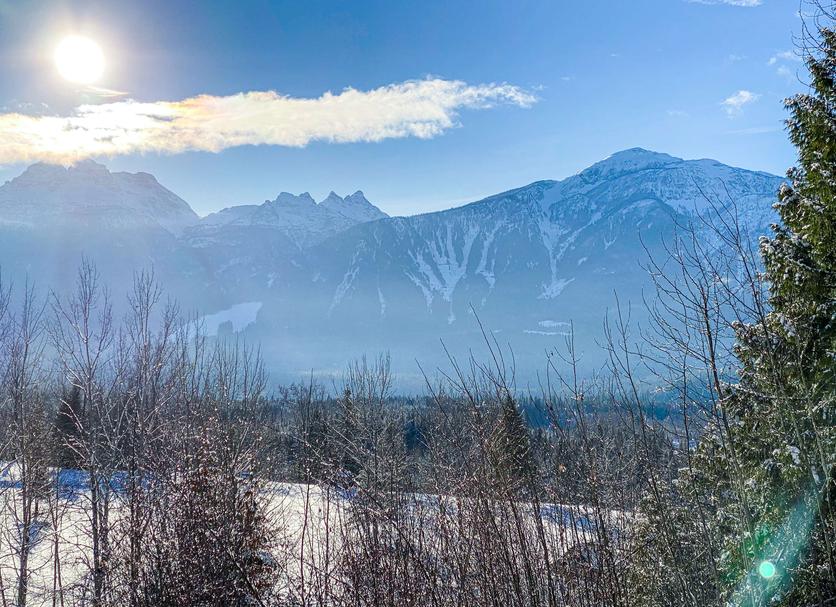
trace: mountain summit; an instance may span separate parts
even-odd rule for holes
[[[368,201],[362,191],[359,190],[352,194],[342,198],[332,191],[327,198],[320,203],[321,207],[343,216],[355,222],[360,223],[371,221],[388,217],[388,215],[372,204]]]
[[[199,238],[204,243],[209,239],[224,239],[224,233],[231,230],[239,231],[248,227],[258,230],[269,229],[281,237],[289,239],[299,249],[307,248],[354,225],[387,217],[380,209],[373,205],[359,191],[343,199],[333,192],[318,204],[308,192],[297,195],[282,191],[275,200],[269,200],[260,205],[245,205],[226,208],[203,219],[189,233],[189,238]]]
[[[591,178],[600,179],[648,169],[656,169],[683,162],[682,159],[667,154],[650,151],[639,147],[635,147],[615,153],[584,170],[581,174]]]
[[[199,218],[186,202],[164,187],[149,173],[110,172],[105,166],[88,159],[69,167],[39,163],[31,166],[23,174],[0,187],[0,222],[31,227],[47,224],[81,223],[98,228],[161,228],[173,234],[179,234],[187,227],[196,223]]]

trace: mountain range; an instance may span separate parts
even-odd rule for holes
[[[70,289],[82,255],[92,259],[115,295],[128,289],[135,269],[152,267],[163,286],[187,309],[202,314],[210,335],[235,333],[259,343],[276,380],[298,379],[306,373],[338,373],[351,358],[388,350],[405,386],[422,383],[416,359],[426,371],[445,365],[446,355],[466,356],[470,348],[481,349],[483,330],[513,351],[519,380],[530,383],[544,369],[546,352],[561,344],[571,325],[586,368],[598,366],[603,356],[596,344],[606,312],[616,301],[632,302],[638,323],[644,318],[641,301],[650,284],[644,265],[649,255],[659,258],[678,227],[694,218],[721,213],[733,204],[744,221],[749,239],[767,232],[775,217],[772,205],[782,177],[731,167],[712,160],[688,160],[636,148],[619,152],[567,179],[540,181],[456,208],[408,217],[389,217],[359,192],[343,197],[333,193],[318,203],[308,194],[293,195],[285,192],[261,204],[234,206],[200,219],[187,203],[145,173],[117,173],[89,160],[70,167],[36,164],[0,188],[0,268],[16,281],[32,278],[44,289]]]

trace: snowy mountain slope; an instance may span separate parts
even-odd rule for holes
[[[154,177],[146,173],[130,174],[110,171],[102,165],[91,161],[85,161],[71,167],[42,164],[33,165],[18,177],[0,186],[0,264],[5,280],[22,284],[27,280],[39,287],[42,294],[50,289],[69,289],[76,277],[79,265],[85,256],[96,263],[104,281],[118,301],[130,287],[134,271],[139,269],[152,270],[171,294],[189,305],[207,298],[208,277],[190,250],[179,241],[179,234],[198,221],[198,217],[187,203],[157,182]]]
[[[350,357],[391,350],[397,371],[414,372],[416,357],[430,370],[443,362],[442,338],[452,353],[463,355],[483,339],[474,312],[492,336],[514,348],[518,365],[530,375],[543,368],[545,350],[559,345],[570,326],[574,327],[577,345],[590,368],[600,363],[600,327],[617,294],[622,305],[633,303],[633,320],[644,321],[641,301],[650,284],[643,266],[648,254],[663,258],[664,244],[682,224],[701,216],[711,219],[734,205],[753,241],[775,219],[772,203],[782,178],[706,160],[685,160],[637,148],[620,152],[565,180],[537,182],[454,209],[410,217],[388,217],[358,192],[344,198],[332,193],[319,204],[308,194],[284,194],[262,204],[232,207],[198,220],[185,203],[145,174],[112,173],[92,162],[67,169],[37,164],[0,189],[0,264],[19,278],[27,273],[50,286],[71,281],[82,254],[92,257],[116,293],[124,290],[134,269],[152,265],[166,288],[190,310],[210,315],[250,305],[253,315],[232,329],[259,343],[276,378],[294,379],[313,370],[340,371]]]
[[[357,224],[388,217],[372,204],[359,191],[343,199],[333,192],[319,204],[307,193],[294,195],[283,191],[275,200],[258,205],[246,205],[231,207],[208,216],[187,230],[182,239],[201,259],[221,291],[233,294],[243,291],[255,295],[277,283],[284,285],[299,280],[296,276],[306,263],[306,251],[312,246]]]
[[[753,232],[764,233],[773,217],[771,205],[781,179],[770,175],[736,169],[711,161],[689,161],[636,149],[619,153],[564,181],[541,181],[457,209],[361,226],[318,247],[320,263],[326,268],[328,260],[340,260],[329,277],[331,312],[365,289],[375,294],[381,283],[410,283],[430,314],[441,311],[450,323],[457,317],[456,295],[460,291],[468,293],[472,303],[482,306],[491,299],[522,290],[528,300],[553,300],[574,289],[570,285],[584,275],[641,259],[643,250],[638,236],[643,233],[650,237],[672,230],[677,217],[686,218],[717,211],[731,204],[737,205]],[[625,258],[613,258],[611,248],[618,243],[617,249]],[[483,296],[474,300],[474,292]]]
[[[621,303],[635,305],[634,320],[643,321],[642,299],[650,284],[644,266],[648,253],[660,259],[665,255],[663,241],[671,238],[678,227],[700,215],[715,215],[733,204],[740,210],[752,236],[765,233],[774,217],[771,205],[782,179],[705,160],[688,161],[635,148],[617,154],[566,180],[538,182],[455,209],[412,217],[388,219],[354,227],[318,244],[309,251],[309,282],[291,287],[305,304],[285,300],[279,307],[265,303],[260,330],[268,334],[278,327],[309,327],[306,333],[327,335],[329,345],[312,354],[309,364],[322,364],[330,356],[330,365],[339,367],[338,358],[390,348],[401,352],[408,362],[417,357],[431,364],[443,358],[439,337],[461,353],[482,340],[474,312],[487,328],[515,347],[519,362],[542,369],[544,348],[556,346],[573,322],[579,347],[591,362],[606,311],[615,305],[615,291]],[[273,287],[286,293],[288,285]]]

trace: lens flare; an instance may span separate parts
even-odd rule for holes
[[[770,561],[764,561],[759,564],[758,571],[760,576],[765,579],[770,579],[774,576],[776,572],[776,568],[774,564]]]

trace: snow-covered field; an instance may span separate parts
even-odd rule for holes
[[[275,483],[268,486],[262,496],[270,527],[274,532],[272,557],[282,581],[280,592],[298,594],[299,580],[315,580],[325,572],[333,572],[338,565],[342,551],[357,542],[355,519],[358,497],[355,492],[304,484]],[[62,469],[55,478],[52,490],[39,499],[34,524],[30,533],[32,544],[29,559],[28,606],[54,605],[60,595],[67,606],[81,602],[90,588],[91,540],[90,500],[84,472]],[[15,466],[6,465],[0,473],[0,602],[14,605],[19,576],[22,521],[22,491]],[[525,526],[535,522],[538,514],[548,543],[556,555],[565,554],[578,544],[589,545],[595,542],[599,527],[583,508],[546,504],[534,507],[530,504],[519,503]],[[456,528],[459,510],[465,508],[467,502],[453,497],[411,494],[402,496],[406,511],[418,521],[428,540],[422,549],[432,551],[442,540],[442,529],[447,533]],[[111,484],[114,490],[110,519],[114,552],[119,550],[121,514],[125,509],[117,477]],[[625,522],[622,514],[611,512],[606,514],[608,530],[620,528]],[[503,517],[501,506],[496,516]]]

